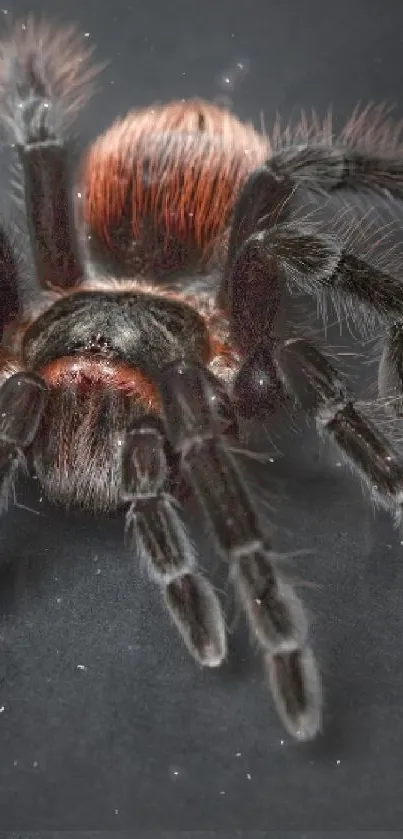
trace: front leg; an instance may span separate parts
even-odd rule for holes
[[[10,495],[16,475],[19,469],[25,465],[24,451],[32,444],[36,434],[46,406],[47,396],[46,384],[36,374],[25,372],[18,372],[8,376],[0,388],[0,512],[7,508]]]
[[[204,368],[190,361],[179,360],[166,366],[160,373],[159,388],[167,434],[172,447],[180,459],[181,471],[199,499],[207,526],[223,559],[228,563],[230,577],[251,630],[261,652],[278,712],[288,731],[299,740],[312,739],[320,729],[322,704],[320,681],[308,637],[308,626],[303,606],[292,586],[281,575],[268,537],[262,528],[244,478],[226,440],[229,429],[234,427],[234,415],[230,401],[220,382]]]
[[[208,580],[198,571],[195,550],[180,516],[179,506],[169,491],[169,466],[167,456],[167,443],[162,430],[152,417],[146,416],[127,432],[122,458],[123,475],[122,500],[129,505],[126,516],[126,530],[130,532],[135,546],[148,569],[150,577],[156,582],[164,596],[165,603],[191,655],[203,666],[215,667],[221,664],[227,652],[225,624],[218,598]]]

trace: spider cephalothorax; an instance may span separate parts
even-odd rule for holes
[[[197,497],[262,654],[277,708],[287,729],[299,740],[315,736],[321,724],[321,689],[302,604],[281,570],[233,450],[239,426],[245,416],[266,419],[286,399],[300,403],[366,482],[374,498],[400,519],[403,500],[403,467],[398,453],[377,427],[353,404],[337,371],[321,351],[305,337],[281,338],[276,329],[285,288],[327,294],[373,311],[387,323],[380,389],[401,396],[403,294],[401,282],[350,253],[338,238],[311,230],[292,215],[295,188],[304,183],[323,192],[341,188],[367,188],[403,197],[403,164],[391,131],[380,123],[380,111],[367,131],[368,112],[347,125],[340,144],[334,143],[326,125],[301,126],[298,145],[275,143],[223,110],[196,99],[131,112],[97,140],[86,155],[80,171],[81,206],[72,207],[66,127],[86,99],[93,76],[85,43],[72,29],[58,29],[31,19],[13,29],[0,45],[0,116],[17,153],[34,271],[16,276],[20,305],[19,317],[5,328],[0,360],[0,503],[6,507],[17,471],[28,457],[49,498],[67,505],[78,504],[98,512],[122,509],[137,552],[143,557],[190,652],[204,666],[218,666],[226,656],[225,620],[214,588],[198,570],[195,552],[182,517],[180,502],[190,490]],[[204,272],[203,284],[193,283],[188,272],[167,285],[166,274],[190,268]],[[1,265],[6,280],[16,273],[16,263],[10,255]]]

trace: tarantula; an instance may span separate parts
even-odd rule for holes
[[[81,202],[76,206],[70,181],[69,123],[90,94],[95,75],[87,43],[74,30],[31,19],[12,28],[0,45],[0,116],[17,156],[34,270],[17,275],[20,310],[17,319],[4,330],[0,375],[0,502],[5,510],[17,473],[28,459],[50,500],[66,505],[77,504],[98,512],[125,509],[125,524],[192,656],[204,666],[218,667],[227,655],[225,623],[219,600],[210,582],[198,571],[196,555],[181,515],[183,492],[195,493],[263,657],[276,707],[288,731],[300,741],[314,737],[321,726],[321,687],[302,603],[280,569],[231,444],[245,415],[264,421],[289,396],[314,417],[319,433],[329,436],[369,486],[373,497],[399,517],[403,501],[403,466],[398,453],[377,427],[353,404],[335,367],[306,337],[280,338],[275,328],[286,288],[328,293],[375,310],[389,324],[382,364],[384,390],[402,392],[402,355],[403,290],[400,282],[349,253],[337,238],[303,227],[293,216],[293,197],[297,184],[307,183],[321,191],[363,187],[403,197],[403,161],[383,151],[380,136],[360,147],[360,123],[344,134],[344,144],[313,142],[272,150],[267,138],[214,105],[196,100],[137,110],[111,127],[87,152],[80,170]],[[199,288],[186,270],[191,263],[211,279]],[[178,270],[183,282],[165,283],[166,274]]]

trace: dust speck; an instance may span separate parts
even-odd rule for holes
[[[227,68],[226,69],[217,80],[219,88],[226,90],[234,91],[249,73],[249,61],[246,59],[240,59]]]

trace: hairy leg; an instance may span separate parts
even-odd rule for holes
[[[35,265],[37,290],[44,287],[68,289],[81,280],[83,273],[75,229],[71,195],[70,168],[70,152],[68,142],[68,129],[73,117],[89,96],[95,71],[87,68],[91,51],[80,36],[71,28],[58,28],[44,22],[36,22],[30,18],[25,24],[17,23],[0,44],[0,119],[6,129],[10,141],[17,149],[31,247]]]
[[[167,607],[186,645],[193,657],[203,665],[213,667],[221,664],[226,654],[226,638],[225,625],[219,601],[210,583],[197,571],[195,550],[180,517],[177,503],[168,489],[169,470],[166,452],[167,445],[161,429],[150,417],[146,417],[128,432],[123,451],[123,499],[129,506],[126,516],[126,526],[141,557],[146,563],[151,577],[161,589]]]
[[[228,397],[217,379],[197,364],[179,361],[167,366],[161,373],[159,383],[165,424],[171,445],[180,458],[182,472],[199,499],[208,525],[221,556],[228,562],[230,576],[247,618],[249,625],[262,653],[278,711],[287,729],[298,739],[310,739],[318,732],[321,720],[321,695],[319,679],[313,657],[308,645],[308,627],[303,607],[291,585],[281,577],[276,566],[276,556],[258,520],[254,505],[241,472],[225,441],[225,430],[234,425],[234,417]]]
[[[4,360],[0,372],[0,379],[2,383],[0,387],[0,511],[7,509],[11,491],[18,471],[25,466],[24,451],[30,446],[35,437],[46,406],[46,385],[39,377],[34,374],[26,372],[13,372],[12,362]]]

